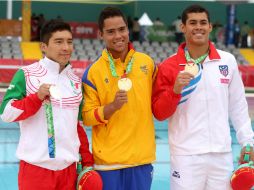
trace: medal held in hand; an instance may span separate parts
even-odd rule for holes
[[[129,91],[130,90],[132,86],[132,81],[128,78],[124,77],[118,80],[118,88],[121,90]]]
[[[184,71],[189,73],[195,76],[196,75],[197,75],[199,70],[198,65],[192,62],[188,62],[185,66]]]
[[[49,89],[50,93],[50,95],[55,99],[59,99],[57,100],[61,99],[61,95],[60,91],[58,87],[54,85],[51,85]]]
[[[134,61],[134,59],[135,58],[131,57],[127,65],[126,70],[122,77],[118,80],[118,88],[121,90],[129,91],[132,87],[132,82],[127,76],[131,71],[132,70],[132,66]],[[118,74],[117,74],[114,61],[112,57],[108,51],[105,52],[107,52],[110,66],[110,70],[113,77],[118,78],[119,78]]]
[[[199,65],[203,64],[202,63],[208,55],[209,51],[209,50],[203,55],[199,57],[196,59],[192,59],[187,49],[185,49],[185,57],[187,61],[187,65],[186,63],[184,71],[189,73],[195,76],[198,74],[199,70]]]

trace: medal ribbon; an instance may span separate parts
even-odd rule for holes
[[[198,64],[202,62],[208,55],[208,53],[209,51],[203,55],[196,59],[192,59],[188,51],[189,50],[185,50],[185,57],[187,61],[188,62],[192,62],[196,64]]]
[[[114,60],[113,58],[107,50],[106,49],[106,53],[107,53],[110,66],[110,69],[112,76],[118,78],[119,76],[117,74],[115,65]],[[133,57],[131,57],[131,58],[127,65],[126,70],[123,76],[127,76],[126,75],[131,72],[133,63],[134,61]]]
[[[55,140],[54,127],[53,120],[52,105],[50,101],[50,99],[48,103],[47,101],[45,104],[46,118],[47,122],[48,136],[48,145],[49,157],[51,158],[55,158],[56,147],[55,146]]]

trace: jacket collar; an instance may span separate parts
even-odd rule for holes
[[[209,41],[209,56],[204,60],[206,61],[210,61],[217,60],[221,59],[221,58],[218,52],[215,47],[211,41]],[[179,64],[185,64],[187,62],[185,57],[185,53],[184,50],[186,46],[186,43],[182,43],[179,47],[178,49],[177,56],[177,60]]]
[[[51,72],[59,74],[60,67],[59,63],[56,62],[50,59],[45,56],[44,58],[40,60],[40,64],[45,68]],[[71,68],[71,66],[68,62],[65,67],[62,71],[61,73],[64,73]]]
[[[124,65],[127,65],[130,60],[135,52],[135,50],[132,44],[132,43],[129,42],[128,46],[128,50],[129,50],[126,56],[124,63]],[[105,48],[102,53],[102,57],[105,61],[109,62],[108,57],[108,55]],[[120,58],[116,58],[118,59],[114,59],[114,61],[116,64],[121,63],[121,62]],[[113,57],[111,53],[109,52],[111,55]]]

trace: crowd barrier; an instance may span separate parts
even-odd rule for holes
[[[11,80],[15,72],[21,67],[32,63],[36,61],[37,60],[32,60],[14,59],[0,59],[0,83],[10,83]],[[254,87],[254,66],[250,65],[239,65],[239,70],[243,80],[245,87]],[[75,73],[81,78],[86,68],[91,62],[92,61],[71,61],[71,63]]]
[[[239,69],[243,82],[245,87],[254,87],[254,66],[252,65],[239,65]]]

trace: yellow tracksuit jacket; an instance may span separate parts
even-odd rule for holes
[[[118,76],[123,75],[129,61],[133,55],[134,61],[131,72],[128,75],[132,82],[132,87],[128,92],[128,103],[124,104],[122,108],[114,113],[109,120],[105,120],[103,112],[104,106],[110,103],[114,100],[115,94],[119,90],[117,85],[119,78],[113,77],[111,73],[107,54],[105,49],[104,49],[101,57],[87,68],[82,79],[84,90],[84,105],[82,110],[82,114],[85,125],[92,126],[92,146],[95,162],[95,168],[99,170],[110,170],[152,163],[155,159],[155,133],[151,107],[152,84],[157,72],[157,68],[153,61],[148,55],[138,52],[133,49],[130,49],[124,63],[119,59],[115,59],[115,65]]]

